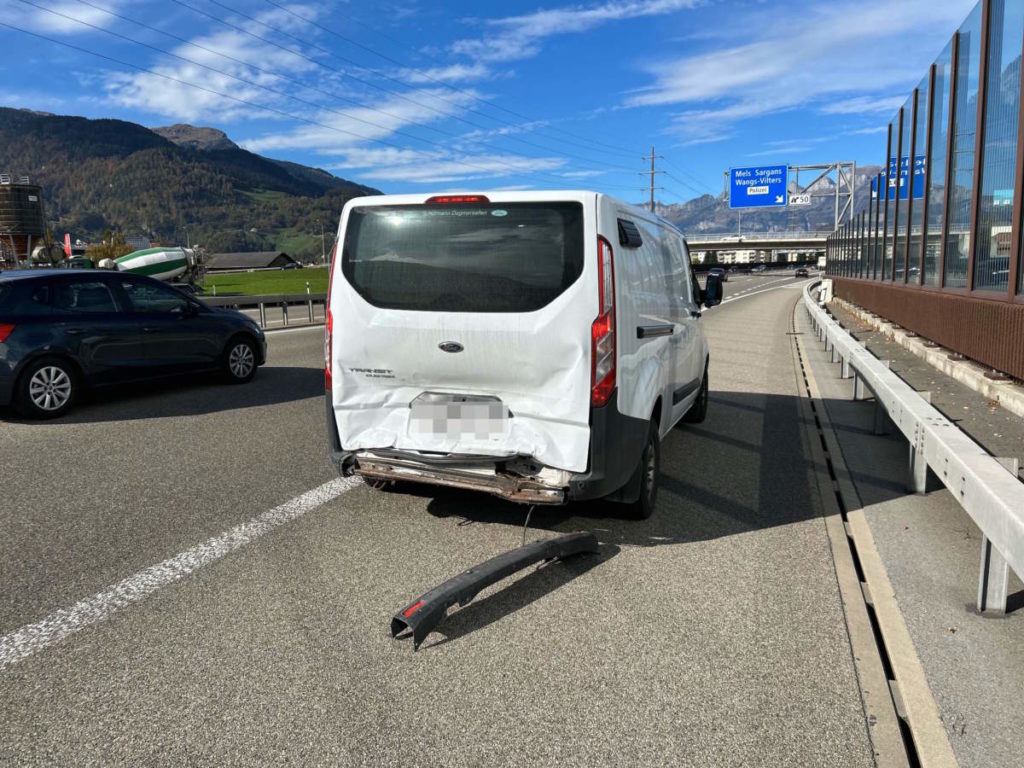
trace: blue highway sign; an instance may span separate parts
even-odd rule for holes
[[[913,199],[923,199],[924,193],[925,155],[917,155],[914,159],[913,185]],[[910,187],[908,181],[910,161],[909,157],[905,156],[900,159],[898,179],[900,200],[907,200]],[[889,180],[889,200],[897,199],[895,193],[897,182],[897,162],[895,156],[890,159]]]
[[[788,167],[784,165],[741,168],[730,169],[730,185],[729,200],[730,208],[785,207],[787,203],[787,177]]]

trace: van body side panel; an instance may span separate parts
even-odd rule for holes
[[[664,283],[665,267],[661,249],[660,227],[630,210],[627,217],[638,227],[643,243],[637,248],[623,246],[618,242],[617,219],[621,215],[619,207],[611,198],[603,197],[599,217],[603,235],[613,244],[615,265],[616,297],[618,410],[625,416],[648,423],[658,396],[664,398],[673,377],[675,345],[671,334],[638,338],[638,327],[660,328],[670,326],[674,335],[676,325],[671,314]],[[663,417],[660,432],[664,432],[668,414],[667,408],[662,408]]]
[[[581,473],[587,471],[590,451],[590,330],[597,313],[596,230],[593,193],[560,193],[554,198],[538,193],[491,193],[490,202],[577,202],[583,205],[583,267],[579,277],[551,302],[532,312],[418,311],[377,307],[367,301],[348,281],[337,258],[331,300],[333,320],[331,409],[341,452],[376,449],[492,457],[528,456],[548,467]],[[423,395],[495,398],[511,415],[498,426],[475,433],[425,433],[413,424],[411,404]],[[339,242],[344,244],[347,220],[354,207],[422,203],[423,197],[399,196],[350,200],[343,211]],[[453,343],[462,349],[451,353],[440,348]],[[510,223],[515,217],[511,212],[500,219]]]

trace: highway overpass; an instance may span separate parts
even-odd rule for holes
[[[715,252],[752,250],[763,251],[769,255],[773,251],[812,251],[824,253],[827,238],[833,233],[829,231],[796,231],[741,234],[711,233],[695,233],[687,235],[687,241],[691,252]]]

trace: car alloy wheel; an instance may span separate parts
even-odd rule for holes
[[[250,376],[255,366],[255,357],[251,345],[247,342],[239,342],[230,350],[228,361],[228,366],[232,376],[238,379],[243,380]]]
[[[71,398],[72,392],[72,383],[70,375],[63,369],[55,365],[48,365],[40,368],[31,376],[28,386],[28,393],[32,403],[35,407],[44,412],[51,413],[59,410],[67,405]]]

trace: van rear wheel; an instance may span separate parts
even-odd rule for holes
[[[646,442],[640,458],[638,469],[640,476],[640,493],[636,501],[631,503],[628,508],[632,519],[643,520],[650,518],[654,510],[658,491],[658,478],[660,471],[660,445],[657,421],[651,420]]]

